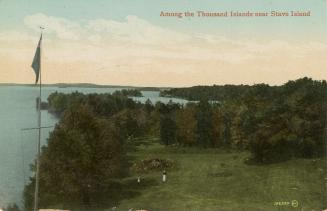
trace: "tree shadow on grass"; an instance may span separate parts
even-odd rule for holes
[[[252,157],[250,157],[243,160],[243,162],[244,164],[252,166],[267,166],[282,163],[292,160],[292,159],[296,159],[296,157],[290,157],[284,158],[286,157],[281,157],[273,159],[267,160],[259,160]]]
[[[101,196],[97,197],[96,201],[91,204],[79,206],[79,210],[84,211],[89,210],[87,211],[107,210],[114,207],[118,207],[121,201],[123,200],[127,200],[138,196],[142,194],[142,192],[148,188],[154,186],[156,186],[160,183],[156,180],[151,178],[142,178],[141,182],[139,183],[137,182],[137,178],[128,178],[121,181],[112,182],[109,191]]]

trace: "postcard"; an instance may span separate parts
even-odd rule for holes
[[[326,0],[222,0],[218,1],[206,0],[96,0],[92,1],[76,0],[0,0],[0,211],[47,211],[51,210],[82,211],[180,211],[184,210],[215,211],[268,211],[281,210],[318,211],[327,210],[327,161],[326,157],[327,87],[327,4]]]

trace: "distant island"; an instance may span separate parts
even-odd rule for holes
[[[113,96],[120,97],[143,97],[143,96],[142,92],[138,89],[121,89],[123,90],[118,90],[112,93]],[[41,110],[49,110],[49,107],[51,112],[51,107],[48,102],[44,102],[42,101],[40,105],[41,105]],[[38,110],[39,102],[39,98],[37,98],[36,101],[36,107]],[[57,90],[54,94],[58,94]]]
[[[67,88],[71,87],[86,88],[112,88],[131,89],[136,89],[142,91],[160,91],[170,89],[173,87],[142,87],[134,86],[114,85],[104,85],[88,83],[56,83],[54,84],[44,84],[41,86],[46,87],[50,87]],[[36,86],[33,84],[29,84],[9,83],[0,83],[0,86]]]

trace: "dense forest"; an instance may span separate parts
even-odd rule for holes
[[[321,157],[325,155],[326,147],[327,87],[326,81],[318,81],[307,78],[291,81],[281,86],[271,86],[264,84],[249,86],[206,86],[166,90],[161,95],[168,96],[175,96],[198,101],[188,103],[183,105],[170,102],[166,104],[160,102],[153,104],[148,100],[144,104],[131,100],[123,91],[112,94],[84,94],[76,92],[71,94],[54,93],[49,96],[48,100],[49,112],[55,113],[60,119],[54,130],[50,135],[47,146],[43,147],[41,157],[41,176],[40,187],[41,205],[89,204],[100,203],[101,199],[108,194],[115,195],[124,190],[119,185],[119,180],[128,174],[129,168],[128,158],[126,154],[130,142],[141,137],[158,137],[161,144],[175,147],[220,148],[243,150],[249,150],[252,156],[246,161],[255,164],[264,164],[283,161],[298,157],[304,158]],[[26,187],[24,195],[26,209],[31,209],[34,186],[34,177]]]
[[[251,90],[251,86],[247,85],[226,85],[222,86],[214,85],[212,86],[197,86],[186,88],[175,88],[163,90],[160,92],[160,96],[165,97],[176,97],[185,99],[191,101],[197,101],[203,99],[205,99],[211,101],[220,101],[229,99],[238,98],[245,94],[250,88]],[[274,87],[269,87],[272,88]]]
[[[326,81],[315,81],[308,78],[305,78],[294,81],[290,81],[282,86],[276,86],[272,87],[265,84],[261,84],[250,86],[227,86],[197,87],[174,89],[163,92],[167,95],[178,97],[183,97],[192,100],[198,100],[199,103],[186,105],[179,111],[175,112],[174,117],[177,132],[175,137],[178,144],[183,145],[199,145],[205,147],[212,147],[227,146],[250,150],[253,155],[252,160],[256,162],[266,163],[284,160],[294,157],[314,157],[324,155],[326,148],[326,125],[327,103],[327,88]]]

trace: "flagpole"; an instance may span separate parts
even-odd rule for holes
[[[42,71],[41,72],[42,58],[41,60],[42,52],[42,45],[40,42],[40,58],[39,77],[39,92],[38,111],[38,137],[37,150],[36,169],[35,189],[34,202],[34,211],[38,211],[39,195],[39,176],[40,162],[40,158],[41,140],[41,105],[42,97],[41,99],[42,93],[42,79],[41,75]],[[41,40],[42,38],[42,32],[43,28],[41,27],[40,26],[41,32]]]

